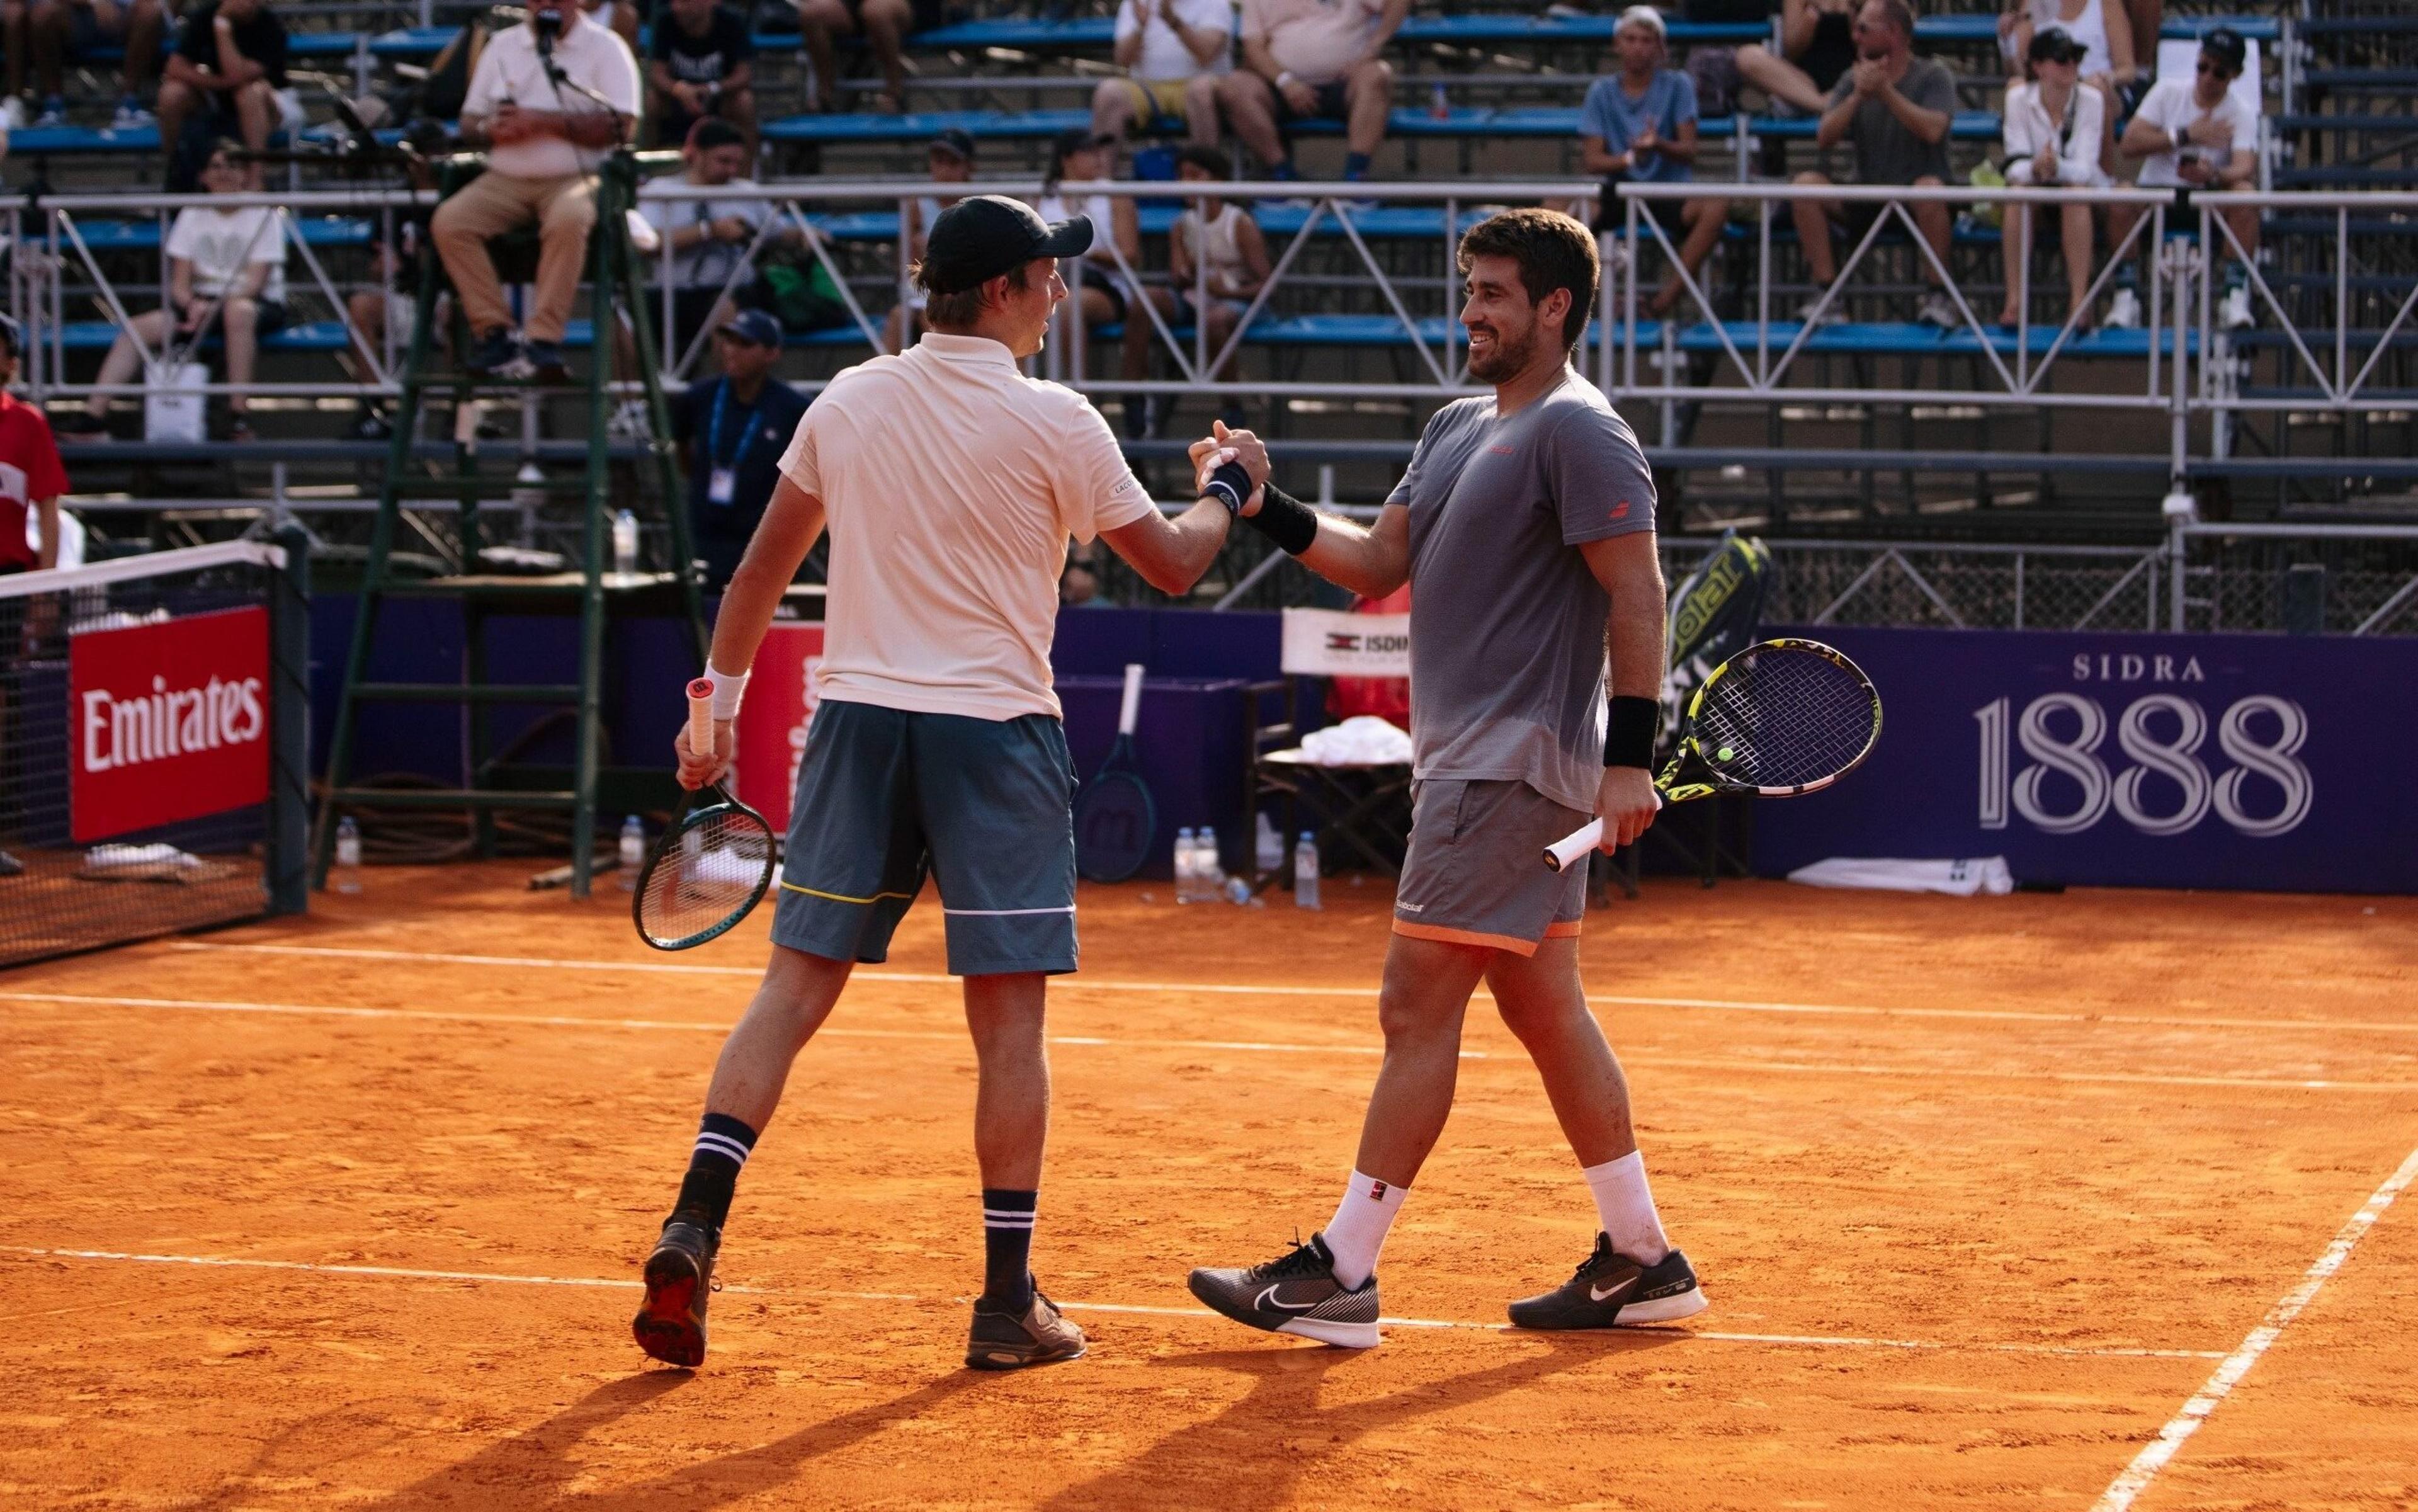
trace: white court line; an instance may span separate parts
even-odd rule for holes
[[[2418,1020],[2400,1022],[2320,1018],[2277,1019],[1974,1009],[1908,1008],[1659,996],[1587,994],[1586,1000],[1593,1004],[1789,1015],[2275,1031],[2334,1030],[2418,1034]],[[586,971],[685,974],[758,979],[763,968],[650,961],[589,960],[341,947],[216,942],[173,941],[166,948],[192,952],[223,952]],[[1050,990],[1154,994],[1182,993],[1253,997],[1341,997],[1374,1001],[1378,988],[1370,986],[1274,985],[1106,980],[1071,975],[1052,978]],[[951,985],[962,979],[946,974],[858,969],[850,980],[919,985]],[[1482,987],[1473,997],[1492,1000]]]
[[[1752,1073],[2045,1082],[2082,1085],[2124,1085],[2418,1094],[2418,1081],[2364,1081],[2104,1072],[2015,1071],[1753,1059],[1723,1060],[1661,1056],[1651,1052],[1628,1052],[1623,1061],[1639,1067]],[[271,1015],[649,1031],[727,1034],[728,1025],[645,1019],[521,1015],[84,994],[0,991],[0,1000],[63,1006],[107,1006]],[[1085,1036],[1049,1036],[1051,1046],[1292,1054],[1382,1055],[1381,1046]],[[837,1037],[957,1042],[964,1038],[956,1032],[824,1028],[818,1034]],[[1460,1058],[1474,1061],[1503,1059],[1487,1052],[1463,1049]]]
[[[176,1265],[221,1269],[259,1269],[379,1279],[422,1279],[604,1289],[635,1290],[642,1284],[637,1279],[552,1276],[205,1256],[1,1245],[0,1252],[25,1257]],[[1855,1336],[1764,1334],[1707,1330],[1644,1329],[1630,1331],[1648,1336],[1677,1336],[1722,1342],[1804,1348],[1870,1349],[1931,1352],[2009,1352],[2067,1357],[2216,1359],[2218,1352],[2120,1347],[2063,1346],[2012,1342],[1961,1343]],[[967,1298],[930,1298],[911,1294],[808,1290],[788,1294],[776,1288],[725,1286],[727,1292],[761,1295],[791,1294],[827,1300],[901,1303],[914,1305],[963,1305]],[[1064,1310],[1154,1317],[1216,1320],[1219,1315],[1204,1308],[1062,1301]],[[1400,1327],[1514,1333],[1510,1324],[1384,1316],[1379,1323]]]
[[[2418,1093],[2418,1082],[2358,1082],[2319,1079],[2170,1076],[2152,1074],[2001,1071],[1827,1062],[1677,1058],[1633,1052],[1623,1059],[1639,1066],[1713,1071],[1974,1079],[2346,1092],[2390,1094]],[[110,1006],[272,1015],[671,1031],[725,1034],[727,1025],[645,1019],[495,1014],[329,1005],[276,1004],[224,1000],[0,991],[0,1000],[55,1005]],[[1264,1042],[1050,1036],[1052,1046],[1081,1047],[1131,1047],[1251,1053],[1381,1055],[1382,1046]],[[819,1035],[955,1043],[963,1037],[955,1032],[824,1028]],[[1462,1060],[1494,1060],[1489,1052],[1462,1050]]]
[[[2326,1281],[2334,1275],[2397,1197],[2418,1178],[2418,1150],[2414,1150],[2341,1229],[2294,1289],[2278,1301],[2234,1352],[2227,1355],[2201,1388],[2137,1455],[2094,1504],[2090,1512],[2124,1512],[2236,1386],[2280,1335],[2314,1299]]]

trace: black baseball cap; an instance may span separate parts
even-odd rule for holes
[[[2062,27],[2047,27],[2037,32],[2028,49],[2028,57],[2032,62],[2074,63],[2082,60],[2088,50]]]
[[[762,346],[777,347],[783,345],[783,331],[779,321],[771,313],[760,309],[749,308],[739,311],[716,331],[717,335],[737,342]]]
[[[927,151],[946,153],[967,162],[972,162],[976,156],[976,144],[971,133],[960,128],[952,128],[941,130],[929,143]]]
[[[928,232],[921,282],[931,292],[947,294],[967,291],[1036,259],[1075,257],[1083,254],[1092,245],[1095,232],[1088,217],[1078,216],[1054,223],[1046,222],[1027,204],[1005,196],[985,194],[965,198],[941,212]]]
[[[2217,59],[2230,74],[2239,74],[2246,65],[2247,45],[2241,34],[2229,27],[2219,26],[2211,29],[2201,37],[2200,51]]]

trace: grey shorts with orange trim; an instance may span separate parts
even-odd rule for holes
[[[1393,931],[1410,938],[1500,949],[1528,957],[1545,939],[1578,936],[1585,907],[1586,869],[1579,865],[1558,874],[1540,863],[1541,850],[1587,822],[1591,816],[1554,802],[1522,781],[1426,778],[1415,787],[1411,841],[1398,888]]]
[[[937,881],[943,912],[949,972],[959,975],[1073,971],[1078,960],[1071,806],[1076,782],[1060,720],[1038,713],[1000,721],[826,699],[814,713],[803,756],[772,933],[774,943],[825,958],[878,963],[886,959],[890,939],[929,875]]]

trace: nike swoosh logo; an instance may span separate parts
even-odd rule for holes
[[[1278,1286],[1271,1286],[1262,1292],[1255,1302],[1255,1306],[1263,1308],[1272,1306],[1285,1310],[1307,1310],[1319,1305],[1316,1301],[1303,1304],[1291,1304],[1277,1298]]]
[[[1597,1303],[1600,1303],[1618,1295],[1634,1285],[1638,1277],[1633,1275],[1607,1288],[1598,1288],[1590,1284],[1589,1290],[1591,1300]]]

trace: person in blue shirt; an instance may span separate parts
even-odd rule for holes
[[[1613,41],[1618,73],[1596,80],[1584,99],[1579,123],[1584,170],[1603,176],[1606,188],[1598,218],[1599,231],[1626,226],[1627,209],[1612,191],[1621,182],[1667,184],[1691,181],[1699,145],[1696,93],[1688,74],[1662,67],[1666,54],[1666,27],[1661,15],[1650,6],[1637,4],[1621,14]],[[1702,267],[1722,234],[1729,207],[1725,198],[1643,201],[1641,215],[1656,221],[1679,250],[1679,262],[1691,276]],[[1678,306],[1685,288],[1675,267],[1643,313],[1660,319]],[[1652,245],[1651,232],[1641,226],[1640,246]]]
[[[708,591],[719,591],[727,582],[764,513],[779,480],[778,464],[809,404],[807,397],[773,375],[782,351],[783,328],[769,312],[742,310],[714,333],[722,375],[692,384],[671,405],[674,436],[686,465],[694,549],[705,564]]]

